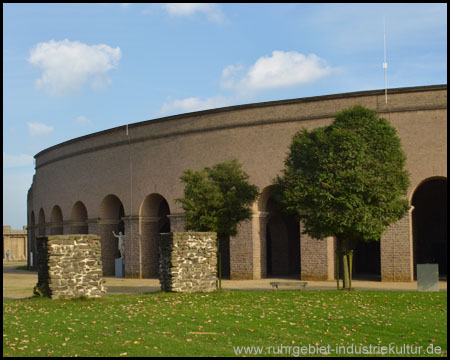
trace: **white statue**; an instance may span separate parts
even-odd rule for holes
[[[112,232],[114,236],[118,238],[118,247],[120,252],[121,258],[123,258],[125,253],[124,244],[124,235],[120,231],[118,235],[113,230]]]

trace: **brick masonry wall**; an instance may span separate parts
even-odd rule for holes
[[[380,243],[381,267],[381,281],[413,281],[413,255],[411,227],[411,216],[409,212],[400,220],[388,228],[382,236]]]
[[[335,242],[332,237],[320,240],[312,238],[305,234],[301,234],[300,250],[301,252],[301,280],[330,280],[334,279]]]
[[[39,260],[38,273],[38,282],[37,286],[41,294],[53,299],[64,298],[71,298],[83,296],[90,297],[100,297],[106,295],[106,289],[103,284],[102,273],[101,248],[100,238],[95,235],[52,235],[54,236],[38,237],[37,240],[38,256]]]
[[[179,179],[185,169],[198,169],[237,157],[250,177],[250,182],[263,189],[269,185],[282,168],[288,147],[294,133],[304,126],[310,130],[330,123],[335,113],[349,106],[360,104],[376,110],[380,115],[388,119],[397,130],[407,157],[407,165],[411,175],[411,185],[408,191],[408,199],[423,180],[436,176],[447,177],[447,85],[391,90],[389,110],[384,102],[384,91],[374,91],[256,104],[186,114],[173,117],[133,124],[129,126],[129,138],[125,134],[125,127],[119,127],[76,139],[51,147],[36,155],[36,170],[28,199],[28,226],[38,225],[34,235],[51,234],[45,227],[45,218],[49,219],[55,205],[59,206],[66,222],[76,202],[82,201],[91,219],[98,219],[101,200],[110,193],[116,195],[124,205],[124,214],[137,216],[143,201],[150,192],[158,193],[166,199],[170,209],[171,231],[184,231],[181,217],[176,218],[183,208],[174,201],[183,195],[183,184]],[[264,275],[265,258],[264,237],[254,226],[253,237],[246,246],[254,247],[248,260],[251,268],[250,277],[257,278]],[[133,191],[130,193],[130,172],[113,170],[118,168],[129,169],[129,151],[123,152],[124,143],[128,144],[133,156]],[[389,269],[389,260],[384,260],[383,280],[396,277],[409,267],[395,273]],[[88,219],[89,233],[98,234],[98,225]],[[311,263],[315,261],[314,248],[319,244],[311,242],[313,249],[308,253],[312,256]],[[234,272],[236,276],[249,277],[249,269],[240,274]],[[89,179],[88,187],[80,178]],[[142,253],[132,253],[137,260]],[[331,256],[318,255],[326,260]],[[409,252],[409,246],[405,242],[404,246]],[[147,159],[158,159],[156,163]],[[391,230],[400,233],[404,230]],[[390,240],[386,238],[386,247]]]
[[[142,259],[141,252],[141,246],[140,241],[141,237],[139,229],[139,217],[131,217],[129,218],[124,218],[124,236],[125,234],[124,242],[125,252],[124,256],[125,272],[125,278],[142,278],[142,274],[141,263]]]
[[[267,277],[267,253],[266,234],[267,212],[257,212],[253,214],[253,240],[252,238],[253,246],[253,279],[259,279]]]
[[[185,232],[181,233],[171,233],[161,234],[159,245],[160,250],[159,277],[162,291],[187,292],[209,292],[217,290],[217,238],[215,233],[207,232]]]
[[[142,259],[142,278],[154,278],[158,277],[159,259],[159,229],[158,217],[152,218],[141,218],[141,237]]]
[[[253,231],[252,220],[240,223],[238,226],[238,234],[234,237],[230,237],[230,279],[253,279],[253,243],[252,239]]]

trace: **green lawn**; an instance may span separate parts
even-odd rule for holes
[[[135,295],[112,295],[99,299],[54,300],[39,298],[3,301],[3,356],[235,356],[238,347],[246,346],[255,351],[262,351],[262,355],[303,355],[301,351],[325,351],[325,346],[330,345],[331,356],[336,355],[336,346],[342,351],[360,348],[365,353],[375,346],[407,351],[418,351],[418,346],[422,346],[422,354],[427,349],[441,347],[443,356],[447,356],[447,293],[388,292],[376,291],[219,291],[214,293],[181,294],[171,293],[159,293]]]

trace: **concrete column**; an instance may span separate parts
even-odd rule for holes
[[[413,281],[414,272],[413,271],[413,252],[412,229],[412,212],[414,208],[412,206],[406,215],[396,223],[390,226],[383,234],[380,241],[381,265],[381,281]]]
[[[184,232],[185,230],[185,214],[183,213],[175,213],[167,216],[170,220],[170,224],[171,232]]]
[[[101,238],[102,261],[103,267],[103,276],[115,276],[115,258],[119,257],[118,243],[118,239],[113,235],[112,230],[118,235],[120,220],[98,220],[98,234]]]
[[[159,261],[159,223],[160,217],[140,217],[140,238],[142,278],[154,278],[158,277]]]
[[[125,227],[124,231],[125,235],[125,278],[142,278],[142,264],[140,235],[139,224],[139,217],[135,216],[123,217],[122,219],[124,222]]]
[[[336,242],[333,237],[329,237],[320,240],[312,238],[308,235],[300,233],[301,271],[301,280],[331,280],[335,279],[335,256]]]

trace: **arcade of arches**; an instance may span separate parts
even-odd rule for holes
[[[125,275],[130,278],[154,278],[158,276],[159,251],[158,246],[159,233],[174,231],[184,231],[184,225],[181,214],[171,214],[168,202],[162,195],[154,193],[145,197],[141,204],[138,216],[126,216],[122,202],[114,193],[104,197],[100,204],[97,219],[89,219],[86,206],[80,201],[75,202],[71,210],[70,219],[65,221],[60,207],[56,205],[52,207],[48,223],[44,210],[39,208],[37,219],[33,210],[30,214],[28,232],[31,240],[29,250],[35,254],[35,236],[77,233],[85,234],[90,233],[101,235],[103,270],[105,276],[115,276],[115,259],[119,257],[118,241],[112,232],[125,234]],[[221,247],[222,257],[222,268],[224,277],[239,278],[234,275],[241,264],[252,254],[246,254],[244,258],[235,255],[244,243],[253,242],[254,247],[259,249],[259,261],[259,273],[253,278],[272,277],[307,278],[303,275],[312,257],[314,262],[321,263],[320,256],[328,261],[325,265],[329,270],[328,281],[334,277],[334,246],[333,239],[321,241],[310,239],[301,233],[301,225],[294,216],[284,213],[272,194],[272,186],[267,186],[262,192],[254,208],[254,218],[241,228],[247,237],[233,238]],[[412,212],[411,217],[413,260],[414,276],[417,263],[438,263],[440,278],[447,278],[447,179],[443,177],[425,179],[415,190],[411,197]],[[366,243],[351,243],[355,254],[353,270],[354,279],[378,280],[382,279],[382,267],[380,242]],[[316,255],[302,252],[306,243],[316,245]],[[259,244],[255,247],[254,233]],[[29,259],[29,265],[34,267],[33,260]],[[327,250],[321,250],[325,246]]]

